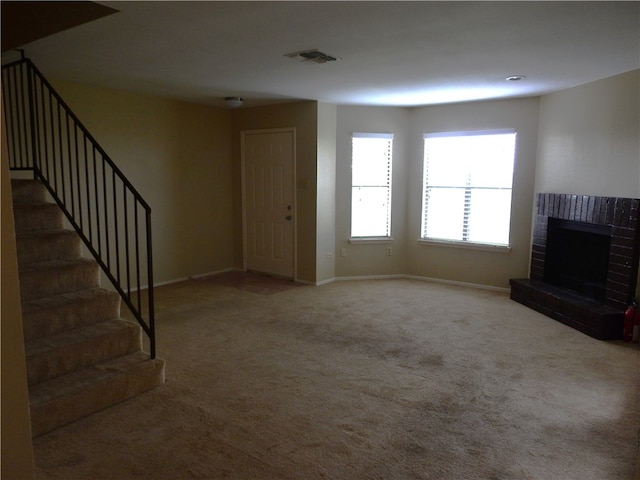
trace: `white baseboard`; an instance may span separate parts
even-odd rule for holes
[[[473,288],[487,290],[496,291],[506,293],[510,292],[509,288],[500,287],[488,285],[473,283],[456,281],[452,280],[442,279],[431,277],[418,276],[410,275],[404,275],[404,278],[416,280],[428,281],[430,282],[446,284]]]
[[[315,286],[320,286],[340,281],[375,280],[406,279],[417,280],[452,285],[487,290],[508,293],[511,289],[488,285],[465,282],[422,276],[402,274],[392,274],[388,275],[372,275],[352,276],[334,277],[317,282],[313,282],[296,279],[296,283]],[[161,282],[155,282],[154,287],[162,286],[189,280],[197,279],[220,274],[232,271],[244,271],[239,268],[229,268],[220,270],[178,278]],[[148,285],[143,285],[140,290],[148,289]]]
[[[487,285],[443,279],[438,278],[403,274],[393,274],[391,275],[374,275],[352,276],[337,277],[323,282],[318,283],[318,285],[330,283],[334,281],[374,280],[379,279],[407,279],[425,281],[436,283],[446,284],[500,292],[507,293],[511,290],[506,288]]]
[[[235,268],[228,268],[226,269],[199,274],[191,275],[186,277],[182,277],[160,282],[154,282],[154,288],[162,286],[181,282],[189,280],[197,279],[220,274],[232,271],[241,271],[241,269]],[[148,285],[144,285],[140,287],[142,291],[143,290],[148,288]]]
[[[372,275],[354,276],[350,276],[336,277],[335,280],[338,281],[342,281],[365,280],[376,280],[395,279],[406,278],[406,275],[402,274],[392,274],[388,275]]]

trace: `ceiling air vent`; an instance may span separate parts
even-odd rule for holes
[[[314,50],[309,50],[289,53],[284,55],[289,58],[302,57],[306,61],[311,61],[320,64],[335,61],[339,58],[323,53],[316,49],[312,49]]]

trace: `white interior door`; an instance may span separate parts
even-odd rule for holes
[[[295,134],[293,129],[279,129],[277,130],[251,131],[242,132],[243,209],[244,229],[244,269],[266,273],[288,278],[294,278],[295,260]]]

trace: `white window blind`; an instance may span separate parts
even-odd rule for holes
[[[389,237],[391,230],[391,186],[392,164],[392,150],[393,134],[369,133],[352,133],[352,197],[351,220],[351,237]]]
[[[516,133],[512,130],[440,133],[424,135],[424,172],[422,238],[496,245],[509,245],[509,236]]]

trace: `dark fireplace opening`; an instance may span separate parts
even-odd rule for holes
[[[597,225],[584,222],[566,220],[555,218],[548,218],[546,254],[544,272],[544,281],[552,285],[567,288],[587,297],[604,302],[606,295],[606,285],[609,267],[609,258],[611,243],[611,225]]]

